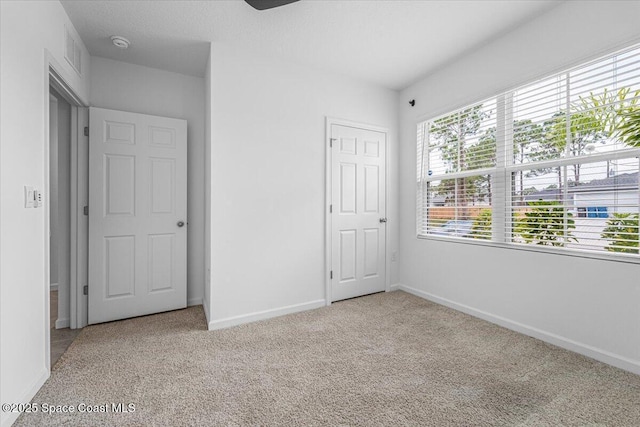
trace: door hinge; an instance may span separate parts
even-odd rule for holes
[[[330,271],[330,279],[333,279],[333,271]]]
[[[89,127],[87,126],[88,127],[84,127],[84,136],[89,136]]]
[[[333,142],[336,141],[336,138],[330,138],[330,147],[333,147]]]
[[[330,204],[330,207],[329,212],[332,213],[332,204]]]
[[[83,290],[83,295],[88,295],[88,285],[84,285]]]
[[[88,206],[84,206],[83,209],[83,214],[86,216],[90,215],[89,214],[89,208]]]

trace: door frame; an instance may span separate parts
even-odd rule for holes
[[[325,296],[326,306],[332,305],[332,293],[330,273],[332,269],[332,213],[330,213],[330,207],[332,200],[332,161],[331,138],[331,129],[332,125],[341,125],[385,134],[385,196],[384,194],[386,216],[388,220],[385,226],[385,291],[390,292],[391,249],[390,238],[389,213],[389,194],[390,184],[389,180],[390,176],[389,169],[390,165],[389,152],[389,132],[388,128],[327,116],[325,118],[325,164]]]
[[[88,205],[89,180],[88,167],[89,138],[84,132],[85,127],[89,127],[89,113],[88,106],[77,107],[74,114],[72,105],[71,124],[71,158],[70,163],[71,171],[70,212],[71,216],[70,221],[71,238],[70,243],[70,282],[69,286],[70,300],[70,328],[79,329],[88,325],[88,296],[84,294],[84,286],[88,284],[88,216],[84,214],[84,207]]]
[[[83,267],[79,261],[82,254],[86,254],[86,249],[82,251],[82,240],[86,233],[82,228],[82,221],[78,217],[77,212],[79,195],[78,190],[78,183],[82,182],[78,175],[78,160],[77,151],[85,122],[82,117],[88,113],[88,101],[80,97],[68,82],[70,81],[64,69],[50,52],[45,49],[44,54],[43,84],[44,134],[43,149],[44,157],[43,162],[44,176],[42,192],[44,201],[44,264],[43,290],[44,294],[45,360],[47,375],[50,376],[50,327],[50,233],[51,229],[50,218],[50,150],[50,89],[52,88],[71,105],[70,135],[71,139],[71,158],[70,221],[71,243],[69,289],[70,301],[70,326],[80,328],[86,325],[86,321],[78,314],[82,308],[82,301],[78,301],[77,295],[82,293],[82,287],[77,285],[79,280],[77,272]]]

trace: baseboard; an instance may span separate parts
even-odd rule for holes
[[[398,283],[396,283],[391,285],[390,284],[388,292],[391,292],[396,291],[400,289],[400,284]]]
[[[636,374],[640,375],[640,362],[585,344],[545,331],[499,316],[458,303],[400,283],[399,289],[414,295],[482,319],[506,328],[546,342],[562,348],[594,359],[599,361]]]
[[[207,324],[209,329],[212,329],[209,327],[210,321],[210,316],[208,303],[207,305],[205,302],[203,298],[203,304],[202,304],[206,320]]]
[[[203,299],[201,298],[192,298],[187,301],[187,306],[191,307],[192,306],[202,305],[203,303]]]
[[[35,382],[33,384],[21,398],[8,402],[3,401],[2,403],[26,403],[30,402],[49,377],[50,373],[49,369],[43,368]],[[2,427],[10,427],[16,420],[19,417],[20,413],[14,412],[1,412],[2,419],[0,423]],[[3,399],[7,397],[4,395]]]
[[[70,326],[70,319],[68,318],[60,318],[55,321],[55,329],[69,328]]]
[[[209,330],[214,330],[221,329],[261,320],[277,317],[288,314],[324,307],[326,303],[324,299],[300,304],[292,305],[279,308],[246,314],[217,320],[209,321],[208,326]]]
[[[50,291],[58,291],[59,286],[58,283],[54,283],[50,284]]]

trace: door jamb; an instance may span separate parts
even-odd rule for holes
[[[76,107],[76,114],[72,114],[71,145],[71,190],[70,195],[71,229],[70,304],[70,328],[77,329],[85,327],[88,323],[88,298],[83,291],[83,285],[88,284],[88,216],[84,214],[84,207],[88,205],[88,136],[84,135],[84,130],[88,125],[88,107]]]
[[[332,294],[330,273],[332,269],[332,215],[330,212],[330,206],[332,202],[332,161],[331,138],[331,129],[332,125],[342,125],[371,131],[380,132],[385,134],[385,211],[387,219],[389,219],[389,197],[390,185],[389,180],[390,176],[389,141],[389,132],[388,128],[367,124],[326,116],[325,121],[325,231],[325,296],[326,306],[330,306],[332,302]],[[390,228],[388,220],[385,226],[385,291],[389,293],[390,289],[391,257]]]

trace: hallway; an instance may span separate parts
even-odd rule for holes
[[[51,330],[50,334],[51,358],[51,366],[52,368],[74,340],[82,330],[78,329],[72,329],[68,328],[56,329],[55,326],[56,320],[58,316],[58,291],[53,289],[50,293],[50,320]]]

